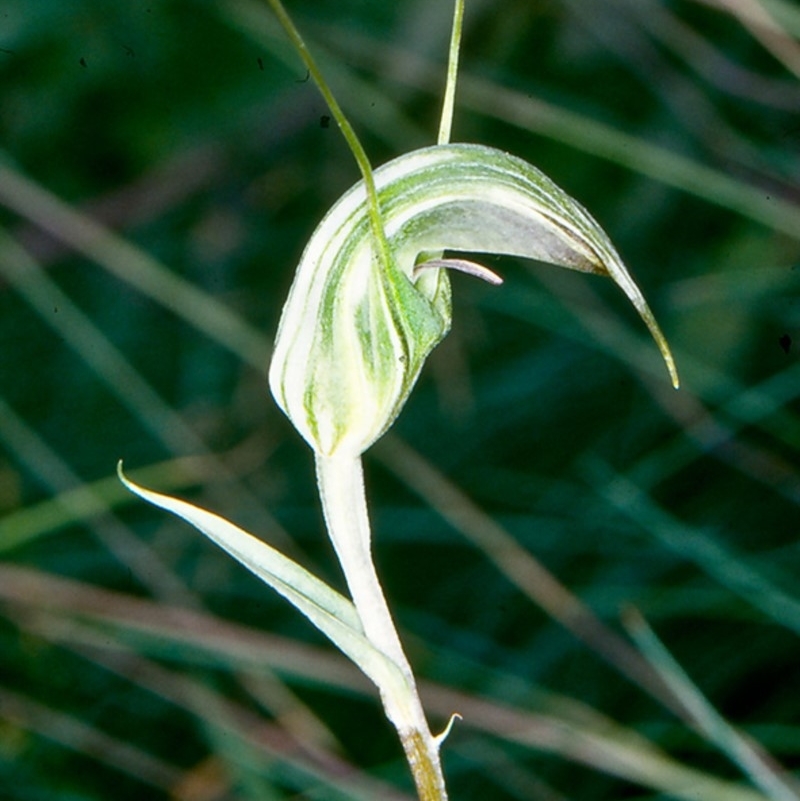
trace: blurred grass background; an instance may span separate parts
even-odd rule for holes
[[[394,429],[365,459],[379,566],[436,730],[454,710],[464,715],[443,749],[452,799],[685,799],[746,801],[799,798],[791,771],[800,769],[798,546],[800,411],[800,10],[785,0],[468,0],[454,138],[504,147],[537,165],[594,212],[639,281],[675,351],[684,386],[676,394],[641,323],[611,282],[503,258],[487,261],[507,279],[499,290],[456,276],[454,330],[438,350]],[[354,163],[320,98],[263,3],[252,0],[5,0],[0,9],[0,794],[7,801],[109,799],[409,799],[412,791],[402,753],[370,687],[292,609],[192,530],[124,493],[112,473],[119,457],[136,480],[212,508],[263,537],[341,588],[315,495],[311,453],[278,412],[265,387],[270,340],[301,249],[322,214],[358,178]],[[451,12],[449,0],[291,0],[289,7],[376,164],[435,139]],[[673,664],[633,611],[626,616],[635,639],[620,625],[620,610],[638,608],[677,662]]]

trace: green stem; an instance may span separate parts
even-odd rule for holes
[[[439,741],[430,733],[411,669],[401,644],[372,561],[371,537],[360,457],[325,457],[317,454],[316,461],[318,483],[327,528],[365,632],[371,643],[397,664],[407,681],[401,691],[395,686],[378,687],[386,714],[397,730],[413,775],[420,801],[446,801],[447,797],[439,756]]]
[[[368,157],[355,132],[338,103],[303,39],[280,0],[267,0],[281,25],[300,55],[311,77],[317,86],[343,135],[357,163],[366,187],[370,224],[379,260],[384,268],[389,271],[391,262],[391,254],[385,232],[371,164]]]
[[[448,60],[448,70],[437,144],[441,145],[449,143],[451,136],[457,78],[459,65],[459,58],[465,0],[455,0],[453,21]]]

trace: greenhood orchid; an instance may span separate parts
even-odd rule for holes
[[[605,233],[585,209],[536,168],[513,155],[479,144],[448,144],[463,0],[457,0],[447,91],[439,144],[402,155],[373,172],[355,135],[279,0],[269,0],[327,101],[362,170],[362,178],[336,202],[313,233],[304,252],[282,314],[269,371],[269,384],[274,398],[315,453],[318,485],[328,532],[347,581],[348,599],[266,544],[222,518],[190,504],[140,488],[119,473],[126,486],[146,500],[187,520],[288,600],[364,671],[378,688],[386,714],[398,731],[421,801],[445,801],[447,795],[438,752],[448,730],[435,737],[428,726],[410,666],[403,650],[371,559],[371,538],[360,455],[386,431],[403,408],[429,354],[450,330],[452,314],[448,267],[499,283],[499,277],[464,254],[505,254],[612,277],[632,302],[657,341],[675,386],[678,378],[669,348],[643,297]]]

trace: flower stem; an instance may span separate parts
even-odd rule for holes
[[[395,686],[378,686],[386,715],[398,731],[421,801],[446,801],[447,797],[439,756],[439,741],[430,733],[410,666],[404,653],[371,557],[371,537],[360,457],[326,457],[316,454],[318,484],[328,531],[366,635],[370,642],[398,666],[406,680],[401,691]]]

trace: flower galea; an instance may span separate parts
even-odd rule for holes
[[[471,144],[452,144],[425,148],[403,155],[373,173],[390,254],[387,265],[377,257],[366,211],[367,197],[363,181],[353,186],[329,211],[312,236],[303,254],[280,323],[268,380],[275,399],[313,449],[324,456],[361,454],[391,425],[407,398],[429,353],[449,331],[452,316],[449,280],[445,270],[419,268],[455,266],[491,279],[493,274],[468,261],[425,258],[446,250],[513,255],[612,277],[634,304],[655,337],[676,382],[674,364],[665,341],[643,297],[608,238],[592,217],[532,164],[493,148]]]

